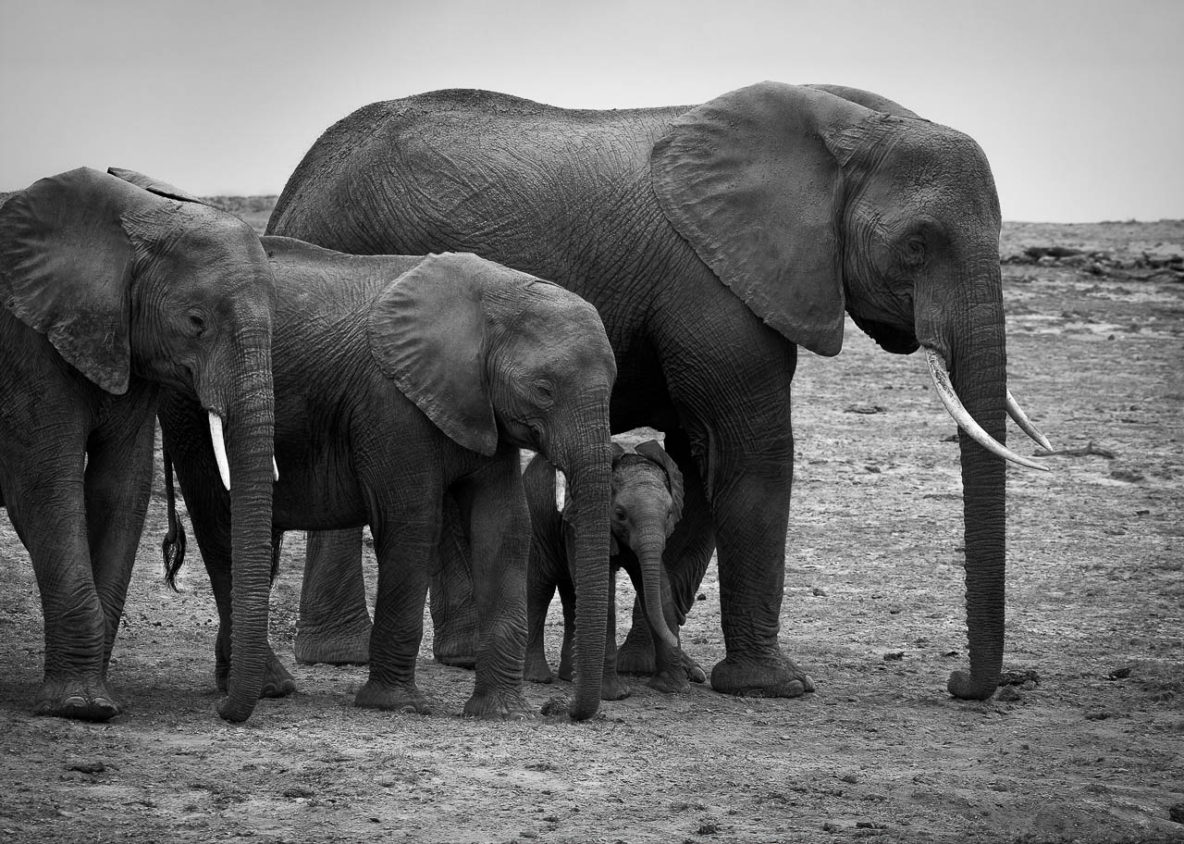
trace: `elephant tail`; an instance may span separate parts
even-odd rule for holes
[[[166,583],[175,591],[179,591],[175,582],[175,578],[184,561],[186,546],[186,538],[184,528],[176,508],[176,497],[171,458],[167,449],[162,449],[164,470],[168,528],[161,544],[164,561]]]

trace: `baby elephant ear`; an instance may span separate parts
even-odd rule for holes
[[[684,485],[682,473],[676,463],[657,441],[650,440],[638,444],[635,449],[637,453],[660,466],[665,470],[672,496],[672,517],[674,522],[680,521],[684,500]]]
[[[679,116],[651,151],[651,175],[655,194],[668,220],[713,272],[761,319],[791,341],[821,355],[835,355],[842,349],[844,302],[840,229],[842,193],[841,166],[830,146],[831,140],[872,112],[850,101],[816,89],[766,82],[724,94]]]
[[[130,169],[114,167],[109,167],[107,173],[121,179],[159,196],[180,201],[209,205],[206,201],[179,189],[167,183]]]
[[[44,333],[63,358],[101,388],[116,395],[125,393],[130,376],[129,303],[133,246],[121,223],[121,216],[153,202],[151,195],[117,178],[88,168],[82,168],[41,180],[9,199],[0,210],[0,299],[13,314],[36,331]]]
[[[624,448],[617,442],[613,440],[611,449],[612,459],[612,466],[615,468],[621,457],[626,453]]]
[[[485,313],[481,296],[480,274],[487,264],[471,254],[432,255],[388,284],[371,305],[367,329],[372,354],[381,370],[436,426],[461,446],[486,456],[494,455],[498,444],[497,426],[486,378]]]

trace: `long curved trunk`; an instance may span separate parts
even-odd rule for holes
[[[227,696],[219,706],[219,714],[228,721],[241,722],[251,715],[262,689],[268,656],[268,616],[272,558],[271,538],[274,435],[274,403],[269,340],[263,348],[257,348],[249,354],[233,388],[227,411],[226,433],[231,475],[232,621],[231,630],[231,656]]]
[[[1004,459],[988,452],[964,432],[959,431],[964,503],[966,595],[970,672],[954,671],[949,678],[948,689],[953,696],[966,699],[987,699],[995,692],[1002,669],[1005,617],[1006,522],[1005,517],[1006,480]],[[1006,356],[1002,296],[970,304],[963,332],[951,337],[951,379],[955,390],[970,414],[999,444],[1006,444]]]
[[[678,648],[678,641],[668,624],[664,610],[667,597],[663,589],[663,569],[662,557],[665,547],[664,519],[654,527],[644,529],[639,536],[637,547],[633,549],[637,557],[641,574],[646,613],[652,630],[672,648]]]
[[[569,709],[570,718],[582,721],[594,715],[600,705],[608,604],[609,577],[610,495],[611,451],[606,418],[603,437],[590,436],[569,450],[562,464],[567,478],[569,503],[567,511],[573,546],[569,551],[569,563],[573,569],[576,595],[575,668],[576,673],[574,699]]]

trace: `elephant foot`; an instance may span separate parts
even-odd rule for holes
[[[410,714],[428,715],[432,712],[427,700],[414,683],[402,684],[384,684],[371,679],[359,690],[355,698],[354,705],[363,708],[371,708]]]
[[[554,681],[554,677],[545,657],[537,658],[533,658],[528,653],[524,667],[524,679],[529,682],[544,684],[549,684]]]
[[[654,674],[647,682],[648,686],[664,693],[673,694],[685,693],[690,690],[690,682],[682,666],[672,671],[662,671]]]
[[[122,707],[108,689],[104,679],[97,677],[74,677],[65,679],[46,679],[40,688],[34,701],[33,714],[37,716],[48,716],[93,721],[105,721],[122,713]]]
[[[654,673],[656,669],[656,664],[652,640],[648,634],[648,630],[644,633],[636,632],[645,625],[634,625],[625,640],[617,650],[617,669],[619,673],[649,675]]]
[[[738,696],[794,698],[815,690],[814,681],[787,658],[780,654],[758,658],[742,658],[729,656],[714,666],[711,676],[711,684],[714,691]]]
[[[459,625],[445,624],[434,629],[433,644],[433,656],[436,661],[447,666],[469,669],[476,668],[477,638],[475,625]]]
[[[347,625],[331,628],[320,627],[308,628],[298,625],[294,646],[295,659],[300,664],[360,665],[369,663],[370,655],[369,646],[372,624],[367,615]]]
[[[260,698],[276,698],[288,696],[296,691],[296,682],[275,654],[271,653],[268,658],[264,671],[263,682],[260,693]],[[228,663],[219,660],[215,673],[216,684],[219,691],[225,695],[228,690],[228,683],[229,667]]]
[[[601,699],[607,701],[620,700],[629,697],[632,693],[629,685],[615,672],[611,674],[604,674],[602,678]]]
[[[534,713],[524,700],[519,689],[512,689],[495,692],[474,693],[464,705],[463,713],[465,717],[472,717],[490,720],[523,720],[533,717]]]

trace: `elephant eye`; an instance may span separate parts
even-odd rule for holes
[[[626,517],[626,512],[624,508],[618,505],[614,506],[613,513],[614,518],[619,521],[625,521]]]
[[[927,256],[927,247],[924,238],[919,235],[914,235],[909,237],[904,241],[902,251],[902,257],[905,263],[909,265],[918,265],[924,263]]]
[[[553,386],[550,381],[544,380],[533,381],[533,387],[540,404],[547,406],[553,404],[555,398]]]
[[[188,315],[188,326],[190,334],[195,338],[200,338],[206,331],[206,323],[202,314],[198,312],[190,312]]]

